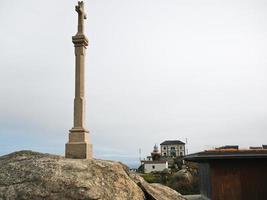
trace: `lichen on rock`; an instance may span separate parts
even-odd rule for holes
[[[19,151],[0,157],[0,200],[58,200],[116,200],[149,200],[154,198],[145,197],[145,193],[129,174],[126,166],[118,162],[109,161],[94,159],[67,159],[61,156],[40,153],[29,151]],[[151,186],[160,193],[160,188],[165,186]],[[170,193],[173,193],[172,189],[168,188]],[[175,199],[183,199],[178,197]]]
[[[21,151],[0,157],[0,199],[46,199],[50,200],[67,199],[84,199],[88,200],[99,199],[112,199],[116,200],[127,199],[139,200],[144,198],[143,192],[130,178],[125,171],[122,165],[116,162],[92,159],[93,160],[71,159],[65,159],[64,157],[28,151]]]

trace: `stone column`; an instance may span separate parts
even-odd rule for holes
[[[92,144],[89,143],[89,131],[85,127],[85,108],[84,85],[84,71],[85,51],[88,44],[88,40],[84,33],[84,20],[86,17],[84,10],[84,5],[81,0],[75,8],[78,14],[78,31],[76,35],[72,37],[72,42],[74,43],[75,51],[75,88],[74,111],[74,120],[73,127],[70,131],[69,136],[69,142],[66,144],[65,155],[66,158],[70,158],[87,159],[92,158]]]

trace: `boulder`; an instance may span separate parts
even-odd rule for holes
[[[89,160],[83,159],[67,159],[61,156],[40,153],[29,151],[16,152],[0,157],[0,200],[89,200],[182,200],[181,195],[168,187],[157,184],[149,184],[136,174],[130,174],[126,166],[117,162],[93,159]]]
[[[49,200],[74,200],[78,199],[91,200],[101,199],[120,200],[129,199],[136,200],[140,200],[144,199],[144,195],[141,189],[133,182],[124,169],[124,166],[116,162],[92,159],[93,160],[77,159],[65,159],[64,157],[27,151],[21,151],[0,157],[0,199],[7,199],[11,200],[15,199],[26,200],[40,200],[44,199]]]
[[[146,199],[153,200],[185,200],[185,198],[180,194],[174,190],[166,186],[156,183],[152,183],[150,184],[146,182],[143,178],[136,174],[130,174],[131,178],[136,182],[143,191],[146,197]]]
[[[177,180],[175,181],[182,181],[186,183],[190,183],[191,184],[193,180],[193,177],[190,172],[186,169],[182,169],[180,170],[174,174],[173,178]]]

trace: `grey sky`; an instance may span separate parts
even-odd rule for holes
[[[267,22],[267,2],[258,0],[240,1],[192,0],[89,0],[84,2],[87,13],[86,32],[90,41],[86,59],[87,126],[91,132],[95,155],[100,158],[110,158],[119,157],[123,160],[132,156],[138,157],[138,148],[142,148],[143,156],[149,153],[155,143],[159,143],[166,139],[189,140],[189,153],[224,144],[238,144],[243,146],[267,144]],[[74,10],[75,1],[0,0],[0,81],[1,102],[0,107],[0,154],[21,149],[28,149],[63,154],[68,132],[72,125],[73,100],[74,96],[74,56],[71,38],[76,32],[77,16]]]

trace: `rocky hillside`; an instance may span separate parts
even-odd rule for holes
[[[21,151],[0,157],[0,199],[7,200],[19,199],[32,200],[77,200],[75,199],[84,200],[143,200],[181,200],[185,199],[180,194],[169,188],[158,184],[156,185],[146,183],[142,178],[135,174],[130,175],[125,166],[117,162],[99,160],[65,159],[64,157],[28,151]]]

